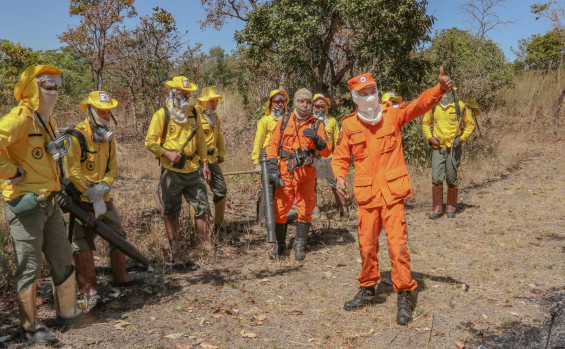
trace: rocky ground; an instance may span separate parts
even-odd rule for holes
[[[378,304],[353,312],[343,311],[343,304],[357,293],[356,277],[360,268],[354,210],[350,222],[326,217],[327,210],[315,221],[308,243],[310,250],[304,262],[296,263],[292,252],[280,261],[270,261],[264,230],[253,222],[255,203],[232,199],[228,212],[230,232],[222,246],[223,255],[194,258],[201,268],[197,270],[158,267],[152,272],[132,269],[147,279],[146,285],[129,289],[115,289],[109,286],[108,271],[101,268],[100,290],[105,304],[95,309],[100,322],[80,328],[57,332],[61,347],[138,348],[412,348],[565,348],[565,207],[565,175],[561,153],[564,143],[560,142],[549,147],[534,146],[526,159],[501,179],[461,190],[457,218],[432,221],[427,218],[432,205],[421,207],[406,203],[413,276],[419,284],[413,322],[405,327],[395,324],[396,296],[392,290],[385,232],[381,234],[379,255],[382,271]],[[17,309],[12,295],[7,294],[0,304],[0,330],[4,346],[19,348],[28,345],[17,333]],[[41,282],[39,316],[49,324],[54,315],[49,279]],[[294,226],[289,226],[290,238],[294,232]]]

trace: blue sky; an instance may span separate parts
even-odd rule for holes
[[[68,25],[74,25],[78,24],[78,18],[71,18],[68,13],[68,1],[62,0],[15,0],[13,1],[3,1],[2,8],[3,17],[0,21],[0,39],[6,39],[20,43],[35,50],[55,49],[62,46],[56,36],[66,30]],[[135,6],[140,16],[151,13],[153,7],[160,6],[174,15],[181,30],[188,30],[188,39],[191,44],[198,42],[202,43],[204,51],[213,45],[218,45],[229,51],[236,47],[233,37],[234,31],[242,28],[242,24],[235,21],[226,25],[220,32],[211,28],[201,32],[199,23],[204,17],[204,12],[200,0],[136,0]],[[549,23],[543,20],[536,21],[534,15],[530,13],[530,5],[541,0],[507,0],[506,10],[498,10],[502,18],[512,17],[516,20],[516,24],[501,26],[491,32],[487,35],[501,46],[510,61],[514,59],[514,55],[511,51],[511,47],[517,48],[519,40],[535,34],[544,34],[550,27]],[[432,31],[455,27],[466,29],[467,25],[465,16],[458,12],[458,7],[465,0],[428,0],[428,13],[437,17]]]

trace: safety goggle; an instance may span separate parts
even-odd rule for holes
[[[60,87],[62,84],[62,80],[61,75],[46,74],[42,74],[37,76],[37,81],[40,85],[40,86],[44,88],[49,89],[56,87]]]
[[[326,106],[327,104],[327,102],[326,101],[322,99],[319,99],[314,102],[315,107],[316,106]]]
[[[285,102],[286,100],[286,96],[283,94],[277,94],[273,96],[272,101],[275,102]]]

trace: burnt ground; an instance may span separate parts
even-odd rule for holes
[[[138,348],[370,348],[565,348],[565,201],[565,174],[560,152],[564,145],[562,141],[549,148],[535,146],[525,161],[499,180],[462,190],[457,219],[432,221],[426,218],[432,206],[419,207],[407,202],[407,216],[413,276],[419,283],[413,323],[403,327],[395,324],[396,296],[392,290],[385,232],[381,233],[379,258],[382,270],[378,304],[353,312],[343,311],[343,304],[357,293],[356,276],[360,269],[354,212],[350,221],[342,221],[324,216],[333,211],[329,208],[314,222],[313,233],[308,237],[309,252],[305,261],[300,263],[294,261],[292,252],[280,261],[270,261],[264,230],[253,222],[254,210],[253,189],[242,191],[228,208],[229,233],[222,244],[223,255],[193,258],[202,267],[197,270],[174,270],[159,263],[152,273],[132,268],[147,279],[147,285],[128,289],[113,289],[109,284],[108,270],[100,268],[100,290],[105,304],[95,309],[100,321],[93,325],[57,332],[61,347]],[[12,294],[6,294],[0,305],[0,327],[6,346],[17,348],[27,345],[17,333],[17,310]],[[50,283],[47,278],[41,281],[39,317],[50,325],[54,316]],[[294,233],[294,225],[289,227],[290,238]]]

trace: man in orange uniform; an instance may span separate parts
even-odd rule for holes
[[[312,219],[312,215],[316,202],[315,183],[316,169],[313,165],[316,150],[324,157],[331,155],[331,148],[323,126],[317,120],[312,113],[312,93],[303,87],[294,94],[294,111],[289,115],[285,115],[278,121],[267,146],[267,163],[269,179],[276,189],[274,199],[275,229],[277,240],[273,252],[274,257],[279,256],[285,249],[287,216],[296,198],[296,205],[298,213],[298,219],[294,244],[295,256],[296,261],[305,259],[305,243]],[[277,157],[280,157],[280,164],[277,165]],[[283,183],[279,186],[281,178]]]
[[[359,206],[358,219],[358,231],[362,268],[358,278],[360,289],[356,296],[344,305],[345,310],[353,310],[374,302],[376,298],[375,286],[381,277],[377,258],[379,233],[384,226],[387,234],[389,255],[392,267],[391,277],[395,290],[398,294],[397,304],[398,308],[397,323],[405,325],[412,320],[412,290],[416,289],[417,283],[411,276],[409,251],[406,246],[407,238],[407,229],[404,205],[404,199],[412,195],[412,189],[404,159],[402,144],[402,126],[431,109],[441,98],[444,92],[452,87],[451,80],[440,67],[439,84],[425,92],[415,100],[398,108],[393,108],[391,103],[379,104],[377,86],[370,73],[359,75],[347,81],[357,108],[355,112],[342,119],[342,131],[339,136],[331,165],[336,178],[337,189],[345,196],[346,179],[352,154],[355,168],[354,195]]]

